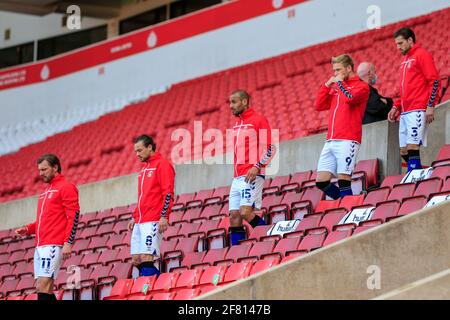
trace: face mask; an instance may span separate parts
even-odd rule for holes
[[[371,85],[375,85],[377,81],[377,75],[375,74],[371,81]]]

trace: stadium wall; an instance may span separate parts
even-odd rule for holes
[[[446,202],[431,208],[419,211],[322,248],[253,276],[249,277],[208,293],[197,300],[233,300],[238,299],[261,300],[317,300],[321,299],[340,300],[364,300],[373,298],[450,268],[450,232],[450,203]]]
[[[380,8],[381,26],[448,7],[448,0],[413,1],[373,0],[346,1],[318,0],[311,1],[295,0],[274,1],[270,0],[258,0],[260,4],[273,9],[269,12],[264,11],[259,15],[223,26],[224,22],[211,29],[201,29],[202,25],[214,26],[215,21],[202,20],[200,26],[193,22],[190,27],[183,25],[184,21],[194,21],[190,15],[64,55],[30,65],[0,71],[0,79],[7,79],[7,84],[0,84],[1,117],[0,126],[38,119],[46,115],[67,112],[83,107],[124,99],[139,92],[157,90],[182,81],[284,53],[366,30],[372,13],[366,13],[369,6],[376,5]],[[250,1],[232,1],[208,10],[223,10],[229,6],[250,6],[231,13],[242,17],[254,14],[255,8],[250,5]],[[184,31],[192,36],[177,40],[181,25]],[[152,38],[152,31],[159,28],[168,31]],[[272,3],[282,3],[281,10],[272,7]],[[105,54],[109,60],[105,62],[99,52]],[[165,38],[176,39],[163,44]],[[91,50],[89,54],[83,55],[84,50]],[[72,70],[70,74],[65,74],[65,69]],[[393,55],[398,53],[393,46]],[[194,33],[199,27],[202,32]]]
[[[136,203],[137,195],[137,173],[79,186],[81,213],[86,213]],[[363,141],[358,160],[379,158],[381,176],[400,174],[401,169],[398,151],[398,124],[391,124],[385,121],[363,126]],[[187,193],[231,184],[233,173],[232,165],[185,164],[176,166],[176,179],[175,190],[176,194]],[[279,160],[280,166],[276,175],[287,175],[297,171],[315,170],[325,139],[325,135],[321,134],[280,143]],[[20,226],[34,221],[38,196],[0,203],[0,230]],[[437,155],[442,145],[450,143],[450,101],[436,109],[436,122],[430,127],[429,138],[430,144],[422,153],[425,165],[430,165]]]

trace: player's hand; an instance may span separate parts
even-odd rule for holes
[[[161,217],[159,221],[159,227],[158,225],[159,233],[162,233],[167,230],[168,226],[168,219],[164,217]]]
[[[26,236],[28,232],[27,233],[27,228],[25,227],[21,227],[23,228],[16,229],[15,232],[16,238],[23,237],[25,237]]]
[[[68,243],[65,243],[63,247],[62,252],[63,260],[68,260],[66,259],[70,258],[72,251],[72,245]]]
[[[396,122],[396,119],[399,113],[399,112],[396,108],[392,108],[389,112],[388,115],[388,121],[393,123]]]
[[[128,230],[128,231],[132,232],[133,228],[135,223],[134,220],[131,220],[128,224],[127,228]]]
[[[254,181],[256,177],[259,172],[259,169],[255,167],[252,167],[247,173],[245,180],[246,183],[249,183]]]
[[[337,82],[336,77],[332,76],[326,83],[326,86],[329,87],[334,83],[335,83]]]
[[[427,107],[426,114],[426,120],[427,124],[429,124],[433,122],[434,120],[434,108],[432,107]]]
[[[344,75],[338,74],[340,75],[335,76],[335,81],[336,83],[340,81],[344,81]]]

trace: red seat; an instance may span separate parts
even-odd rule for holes
[[[186,266],[190,268],[193,265],[197,264],[201,264],[206,254],[206,252],[204,251],[202,252],[190,252],[185,255],[183,259],[181,264],[182,266]]]
[[[201,225],[201,223],[184,223],[178,232],[178,236],[181,236],[188,237],[188,235],[192,233],[196,233],[199,229]],[[168,239],[170,239],[169,237]]]
[[[124,234],[117,234],[109,237],[107,243],[106,241],[106,246],[111,249],[114,249],[115,246],[122,245],[124,244]]]
[[[192,220],[198,219],[201,215],[201,213],[203,209],[202,207],[198,207],[194,208],[191,208],[186,210],[185,214],[183,216],[183,220],[191,222],[193,222]]]
[[[242,279],[248,277],[251,271],[252,266],[253,262],[241,262],[239,263],[234,263],[229,266],[225,274],[224,281],[223,279],[223,284],[228,283]]]
[[[443,163],[447,163],[448,160],[450,160],[450,144],[445,144],[447,145],[442,146],[435,161],[432,164],[433,168],[434,167],[441,165]],[[450,90],[447,89],[448,92],[450,92]]]
[[[291,178],[288,174],[288,176],[278,176],[274,178],[273,179],[270,185],[270,187],[276,187],[281,188],[281,186],[289,183]]]
[[[117,258],[117,257],[120,251],[119,249],[115,249],[111,250],[107,250],[100,252],[100,255],[98,259],[98,263],[100,263],[104,265],[106,265],[112,262],[116,262],[120,261]]]
[[[78,237],[79,240],[83,239],[87,239],[88,238],[96,235],[97,233],[98,226],[92,226],[94,227],[89,227],[82,229],[82,230]],[[75,243],[76,245],[76,242]]]
[[[402,184],[394,186],[388,198],[388,201],[397,200],[401,201],[401,200],[405,198],[410,197],[413,195],[416,185],[413,183],[405,183],[407,184]]]
[[[173,300],[191,300],[198,296],[200,291],[198,290],[200,289],[183,289],[181,290],[176,292],[175,297],[174,295]]]
[[[433,169],[433,171],[431,175],[431,178],[439,178],[442,180],[446,180],[450,175],[450,165],[445,165],[443,166],[437,167]]]
[[[105,223],[103,224],[102,224],[98,227],[97,232],[98,235],[103,235],[107,234],[114,233],[113,228],[114,230],[114,223]]]
[[[9,280],[2,281],[4,282],[0,285],[0,292],[2,292],[6,295],[8,295],[9,292],[15,291],[20,280],[18,279],[9,279]]]
[[[14,275],[13,271],[15,267],[9,264],[1,264],[0,267],[0,281],[3,280],[3,277],[11,275]]]
[[[177,289],[182,288],[192,288],[197,285],[199,284],[201,276],[204,270],[200,269],[191,269],[193,270],[188,270],[181,273],[177,281],[176,286]]]
[[[387,218],[390,218],[396,216],[400,208],[400,203],[397,201],[386,201],[388,202],[383,202],[378,204],[371,217],[372,220],[379,219],[384,222],[385,222]]]
[[[314,212],[315,209],[324,196],[324,193],[320,190],[314,187],[315,188],[309,188],[304,191],[301,201],[296,203],[291,204],[291,219],[300,219],[306,214]]]
[[[346,209],[347,211],[351,211],[353,207],[359,206],[363,204],[365,195],[364,197],[363,193],[362,195],[358,195],[346,196],[342,198],[339,206]]]
[[[417,196],[419,197],[415,197],[409,198],[404,200],[397,214],[399,216],[401,216],[406,215],[419,210],[423,209],[427,202],[427,198],[424,196]]]
[[[301,201],[302,195],[303,197],[303,192],[298,193],[296,192],[289,192],[285,193],[281,202],[283,204],[287,204],[290,208],[292,204],[293,203]]]
[[[338,200],[321,200],[317,206],[315,210],[316,213],[320,212],[321,213],[327,210],[334,209],[338,207],[339,207],[341,199],[336,199]]]
[[[190,193],[186,194],[182,194],[178,196],[180,197],[177,199],[177,203],[181,203],[185,204],[190,201],[194,200],[195,194],[196,193]]]
[[[331,244],[338,241],[342,240],[351,236],[353,232],[355,226],[353,225],[343,225],[341,226],[336,226],[331,233],[329,233],[323,245],[324,246]]]
[[[176,283],[180,274],[178,273],[161,273],[154,284],[152,291],[153,293],[156,292],[167,292],[171,289],[176,287]]]
[[[215,216],[219,215],[222,208],[222,205],[220,204],[215,204],[207,206],[203,209],[203,210],[200,217],[204,218],[209,219],[213,216]]]
[[[97,249],[102,248],[106,249],[108,248],[107,244],[108,238],[108,236],[96,236],[91,238],[90,237],[91,241],[89,244],[88,249]]]
[[[195,200],[201,200],[203,202],[205,199],[210,198],[211,198],[214,192],[214,189],[209,189],[205,190],[200,190],[196,195],[194,199]]]
[[[89,267],[94,264],[97,264],[98,260],[99,257],[101,253],[99,252],[95,253],[92,253],[84,254],[82,259],[80,263],[82,265]]]
[[[388,187],[392,189],[394,185],[399,184],[400,184],[401,180],[403,179],[404,175],[396,175],[394,176],[389,176],[385,177],[385,178],[381,184],[380,188],[384,187]]]
[[[361,222],[355,230],[354,229],[353,235],[363,232],[377,226],[381,225],[383,221],[379,219],[377,220],[369,220]]]
[[[322,214],[320,213],[313,213],[315,214],[311,214],[304,216],[304,217],[300,222],[296,229],[296,231],[304,231],[308,229],[317,228],[320,224],[322,218]]]
[[[179,223],[178,225],[170,226],[164,231],[163,235],[163,239],[169,239],[167,238],[175,236],[177,235],[179,230],[180,230],[181,226]],[[171,216],[173,214],[172,212]]]
[[[238,259],[245,257],[247,257],[250,250],[252,246],[249,244],[241,244],[239,245],[235,245],[230,247],[224,259],[217,260],[212,263],[215,265],[230,265],[231,263],[238,262]]]
[[[275,246],[276,245],[275,240],[268,240],[264,241],[258,242],[254,244],[249,252],[247,257],[241,258],[237,261],[242,262],[252,261],[253,262],[259,260],[263,256],[272,252]]]
[[[325,228],[317,228],[313,229],[307,230],[305,236],[300,243],[298,250],[300,250],[311,251],[319,248],[322,247],[326,237],[327,233],[327,229]]]
[[[274,255],[275,253],[280,255],[280,258],[283,258],[286,254],[288,252],[297,250],[298,247],[301,240],[301,237],[297,237],[293,238],[284,238],[282,239],[278,242],[273,250]]]
[[[450,177],[448,177],[445,181],[443,186],[442,187],[441,191],[443,192],[450,191]]]
[[[198,247],[198,238],[185,238],[187,239],[180,240],[173,251],[165,251],[163,260],[166,267],[166,271],[170,271],[172,268],[180,266],[182,258],[188,253],[196,251]]]
[[[331,210],[326,213],[323,217],[319,225],[321,227],[325,227],[330,233],[333,227],[333,226],[337,225],[347,213],[347,210],[342,208],[338,208],[338,209]]]
[[[303,182],[310,180],[312,172],[310,171],[306,171],[304,172],[297,172],[293,174],[291,179],[290,182],[291,183],[298,183],[300,187],[302,186]]]
[[[262,208],[264,208],[268,209],[273,206],[279,205],[281,202],[282,198],[283,197],[275,194],[273,194],[263,197],[262,202]]]
[[[185,210],[180,210],[182,211],[172,211],[169,216],[169,224],[172,226],[183,221],[188,222],[188,220],[184,220],[183,215],[184,217]],[[167,233],[167,230],[166,231]]]
[[[129,293],[126,297],[139,296],[144,296],[146,295],[152,290],[157,279],[157,275],[152,275],[154,276],[149,276],[139,277],[135,279]]]
[[[383,187],[383,188],[376,189],[368,193],[364,201],[363,200],[363,205],[370,205],[375,206],[377,203],[386,201],[388,197],[391,190],[387,187]]]
[[[212,249],[208,251],[207,252],[203,260],[201,265],[204,266],[213,265],[214,262],[217,261],[225,259],[225,257],[228,251],[228,246],[224,248]],[[197,265],[192,265],[193,268],[197,267],[195,266]]]
[[[269,259],[265,260],[262,260],[256,261],[251,269],[249,276],[261,272],[270,268],[273,266],[278,265],[278,263],[279,263],[277,259]]]
[[[220,198],[224,199],[224,196],[229,196],[230,186],[222,186],[224,187],[219,187],[214,190],[213,196],[216,197],[222,197]]]
[[[116,222],[113,228],[113,232],[116,232],[114,233],[119,234],[127,230],[128,225],[129,221],[125,220],[121,221]]]
[[[212,266],[205,269],[200,279],[199,284],[195,287],[201,287],[209,285],[217,285],[222,283],[224,279],[225,273],[228,267],[224,266]]]
[[[24,259],[26,252],[25,250],[19,250],[14,252],[10,255],[8,260],[7,262],[11,264],[14,264],[19,261]]]
[[[153,294],[151,299],[154,300],[173,300],[175,296],[175,293],[171,292],[161,292]]]
[[[259,241],[261,237],[267,236],[267,232],[272,228],[272,225],[263,225],[259,226],[256,226],[251,232],[247,240],[254,239],[258,241]]]
[[[414,193],[414,196],[424,196],[428,197],[429,195],[433,193],[437,193],[441,191],[442,184],[442,180],[438,178],[431,178],[433,179],[422,180],[417,183],[417,187]]]
[[[109,296],[104,297],[103,300],[107,300],[124,299],[130,292],[134,282],[133,279],[121,279],[117,280],[112,288],[110,293]]]
[[[363,172],[365,176],[366,186],[365,184],[365,189],[366,189],[371,186],[377,185],[378,183],[378,161],[377,159],[374,159],[370,160],[360,160],[356,165],[354,171],[354,175],[357,175],[359,172]]]
[[[27,277],[22,277],[17,284],[16,289],[13,291],[8,292],[13,295],[19,295],[24,294],[24,291],[28,289],[30,289],[34,290],[35,288],[35,282],[36,282],[33,276],[25,276]]]

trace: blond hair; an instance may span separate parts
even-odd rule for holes
[[[332,61],[331,59],[332,64],[339,63],[340,63],[345,67],[351,66],[353,71],[354,67],[354,63],[352,58],[347,54],[343,54],[336,57],[332,57]]]

